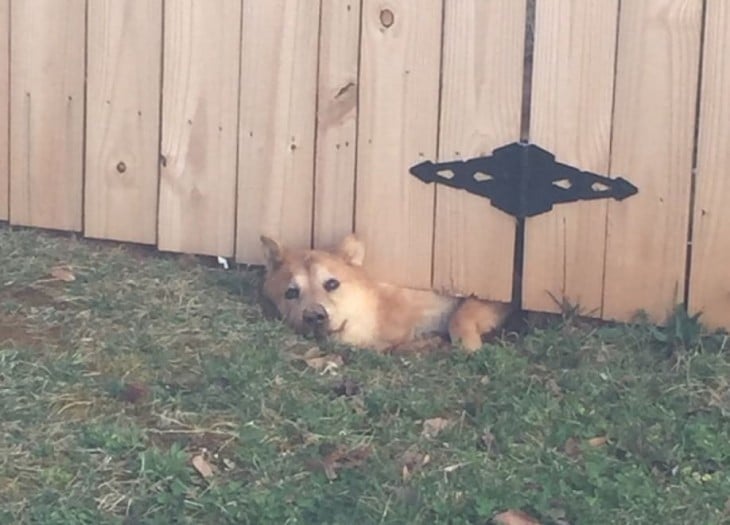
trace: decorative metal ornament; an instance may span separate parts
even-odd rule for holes
[[[554,155],[536,145],[522,142],[516,142],[494,150],[491,156],[478,157],[466,160],[437,163],[426,161],[411,167],[410,173],[425,183],[435,182],[488,198],[493,206],[518,218],[530,217],[550,211],[554,204],[606,198],[622,200],[637,193],[638,188],[623,178],[611,178],[579,169],[556,161]]]

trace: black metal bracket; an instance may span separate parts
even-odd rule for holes
[[[478,157],[466,160],[437,163],[426,161],[411,167],[410,173],[425,183],[435,182],[488,198],[493,206],[518,218],[530,217],[550,211],[554,204],[606,198],[621,200],[638,193],[637,187],[621,177],[611,178],[579,169],[556,161],[554,155],[536,145],[523,142],[515,142],[494,150],[491,156]]]

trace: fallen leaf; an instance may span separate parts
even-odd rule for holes
[[[477,446],[479,449],[483,450],[492,455],[499,455],[499,448],[495,437],[489,430],[485,430],[480,437]]]
[[[492,520],[495,524],[502,525],[540,525],[539,521],[528,514],[520,510],[509,509],[509,510],[498,514],[493,517]]]
[[[352,378],[345,377],[333,387],[333,391],[336,396],[340,396],[351,397],[356,395],[360,392],[360,388],[357,382],[351,379]]]
[[[310,367],[321,372],[322,374],[334,372],[338,368],[344,364],[342,357],[338,355],[326,355],[324,356],[305,359],[306,364]]]
[[[453,423],[449,420],[441,417],[434,418],[428,419],[423,422],[422,436],[429,438],[432,438],[436,436],[442,431],[451,425]]]
[[[558,398],[563,398],[563,392],[561,388],[558,384],[553,378],[549,378],[545,383],[545,385],[548,391]]]
[[[317,346],[314,346],[307,349],[302,356],[304,360],[313,359],[311,358],[321,357],[323,354],[322,350]]]
[[[426,465],[430,462],[430,456],[426,453],[421,453],[417,448],[410,448],[402,454],[399,461],[402,465],[401,472],[402,481],[407,481],[417,471],[422,467]]]
[[[76,280],[76,278],[70,267],[65,265],[60,266],[55,266],[50,270],[50,274],[53,279],[62,281],[67,282],[71,282]]]
[[[117,397],[121,400],[130,403],[137,403],[145,399],[149,393],[149,389],[146,385],[139,383],[130,383],[125,385],[119,392]]]
[[[212,468],[202,455],[195,455],[192,460],[192,464],[196,471],[204,478],[208,478],[212,476],[213,472]]]
[[[576,458],[580,456],[581,452],[580,443],[578,439],[574,437],[571,437],[567,439],[565,444],[563,448],[566,455],[572,458]]]
[[[595,437],[588,440],[588,444],[593,447],[599,447],[605,445],[607,442],[607,437],[603,436],[597,436],[599,437]]]
[[[367,446],[362,446],[351,449],[347,449],[343,447],[338,447],[324,457],[321,461],[321,465],[327,478],[331,481],[338,477],[337,470],[341,469],[358,467],[363,464],[370,455],[372,451],[371,447]]]
[[[463,462],[465,463],[460,463],[448,466],[443,469],[445,473],[449,473],[453,472],[458,469],[469,464],[468,462]]]

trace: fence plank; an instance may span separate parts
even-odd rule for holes
[[[424,160],[435,158],[437,144],[442,5],[441,0],[394,0],[385,4],[378,0],[365,0],[363,4],[361,47],[360,96],[357,171],[356,229],[368,246],[365,264],[374,276],[402,285],[424,288],[431,287],[433,221],[434,217],[434,186],[420,182],[408,172],[410,167]]]
[[[645,310],[651,319],[660,323],[682,298],[684,289],[695,110],[700,41],[702,0],[645,0],[640,2],[622,2],[620,18],[611,172],[615,176],[623,176],[638,186],[639,193],[625,201],[609,203],[604,305],[604,318],[622,320],[631,318],[638,309]]]
[[[156,243],[159,155],[159,115],[162,23],[162,0],[96,0],[88,4],[86,162],[84,228],[86,236],[152,244]]]
[[[235,214],[238,90],[241,0],[207,0],[203,2],[165,2],[164,60],[162,109],[162,161],[158,226],[158,246],[164,250],[228,256],[233,255]]]
[[[7,220],[9,216],[9,137],[7,124],[9,120],[9,51],[10,19],[10,0],[0,0],[0,35],[3,35],[0,39],[0,123],[3,123],[0,127],[0,220]]]
[[[85,0],[24,0],[11,4],[11,87],[10,220],[16,224],[66,230],[81,230],[82,214],[84,72]]]
[[[252,0],[244,2],[243,31],[243,47],[241,66],[240,156],[237,259],[249,263],[262,262],[259,236],[265,234],[276,237],[286,243],[307,246],[311,243],[313,203],[313,177],[318,38],[319,3],[311,0]]]
[[[608,174],[609,163],[618,5],[618,0],[551,0],[537,2],[534,58],[531,100],[530,141],[554,153],[558,161],[599,174]],[[523,307],[529,310],[544,311],[558,311],[563,300],[580,307],[583,314],[600,317],[603,294],[603,266],[605,255],[605,228],[607,200],[596,200],[557,205],[550,212],[526,219],[523,282]]]
[[[730,327],[730,284],[727,279],[730,254],[730,209],[727,205],[727,198],[730,193],[730,179],[727,175],[727,168],[730,164],[730,149],[727,144],[727,139],[730,135],[730,102],[727,95],[730,91],[730,55],[727,51],[730,47],[730,4],[725,0],[708,0],[706,10],[706,20],[699,129],[690,284],[689,307],[692,312],[703,312],[702,322],[712,328]]]
[[[511,0],[465,0],[445,3],[442,86],[439,155],[441,162],[490,154],[496,148],[519,139],[520,135],[526,2]],[[515,219],[493,207],[487,199],[445,187],[437,187],[434,245],[434,273],[433,286],[438,289],[507,301],[511,301],[515,232]]]
[[[318,247],[331,245],[353,229],[357,108],[359,41],[359,30],[361,5],[360,0],[322,0],[322,6],[319,51],[319,72],[318,103],[313,235],[313,245]]]

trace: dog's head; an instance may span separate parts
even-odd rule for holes
[[[362,310],[364,298],[368,290],[367,278],[362,268],[364,244],[351,233],[343,239],[334,250],[291,249],[268,237],[261,236],[266,262],[266,274],[263,286],[263,294],[276,308],[283,320],[301,334],[312,334],[319,338],[335,336],[345,330],[348,320]]]

